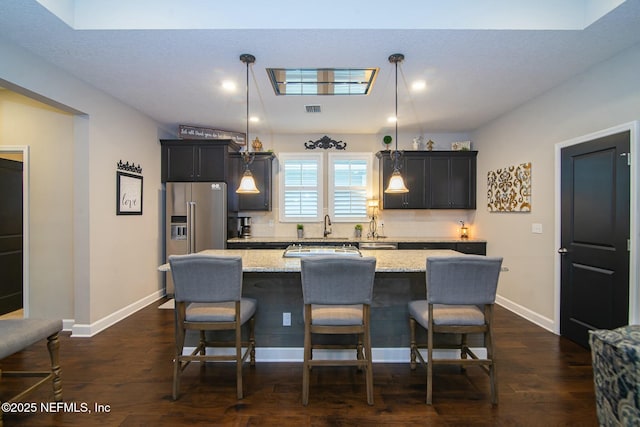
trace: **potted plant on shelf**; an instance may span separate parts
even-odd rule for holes
[[[357,238],[361,238],[363,228],[361,224],[356,224],[354,228],[355,230],[355,237]]]
[[[389,150],[389,146],[391,145],[393,139],[392,138],[390,135],[385,135],[383,138],[383,142],[385,145],[385,149],[388,150]]]
[[[303,238],[304,236],[304,225],[302,224],[297,224],[297,237],[299,238]]]

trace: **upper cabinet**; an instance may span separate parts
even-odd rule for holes
[[[400,159],[400,169],[406,185],[410,190],[408,193],[398,194],[388,194],[383,192],[388,184],[390,176],[393,172],[394,162],[389,155],[390,151],[383,151],[376,154],[380,161],[380,181],[379,185],[380,191],[381,208],[386,209],[426,209],[430,199],[429,170],[429,159],[418,152],[405,152]]]
[[[476,209],[476,151],[455,151],[445,155],[433,155],[430,160],[431,206],[432,209]]]
[[[272,163],[274,158],[274,154],[269,152],[254,152],[254,161],[250,164],[250,168],[260,194],[237,194],[235,191],[239,184],[244,171],[245,165],[240,153],[234,153],[230,155],[231,161],[230,175],[228,183],[229,185],[229,210],[234,211],[271,211],[272,207]]]
[[[380,197],[382,209],[476,209],[476,161],[477,151],[404,151],[400,161],[402,175],[409,192],[402,194],[385,194],[384,190],[393,171],[393,161],[388,150],[376,153],[380,163]]]
[[[188,182],[205,181],[218,182],[226,181],[230,171],[230,154],[238,151],[240,147],[233,140],[161,140],[162,149],[161,156],[161,176],[162,182]]]

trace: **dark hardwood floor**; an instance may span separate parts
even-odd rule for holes
[[[488,377],[477,368],[469,368],[464,375],[455,367],[437,366],[435,370],[433,406],[426,406],[425,370],[420,367],[412,372],[407,364],[374,364],[375,406],[367,406],[363,375],[351,367],[317,368],[312,371],[309,406],[301,405],[302,363],[257,363],[255,367],[244,366],[245,399],[238,401],[235,396],[235,372],[231,364],[213,364],[203,368],[192,363],[183,376],[180,400],[171,400],[173,325],[173,310],[159,310],[160,300],[92,338],[71,338],[66,333],[61,339],[61,358],[64,401],[82,411],[84,402],[92,413],[62,411],[58,413],[4,414],[4,426],[204,426],[221,425],[244,426],[399,426],[422,425],[465,426],[597,426],[590,351],[542,329],[500,307],[496,308],[496,340],[499,362],[498,378],[500,403],[496,406],[490,405]],[[33,364],[46,368],[48,362],[44,343],[40,343],[1,361],[0,368],[10,370]],[[48,402],[52,396],[50,385],[46,385],[26,399],[30,402]],[[19,384],[11,380],[3,381],[0,388],[0,399],[8,398]],[[108,405],[108,412],[96,413],[94,404]]]

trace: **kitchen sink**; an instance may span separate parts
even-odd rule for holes
[[[285,250],[282,257],[297,257],[320,256],[362,256],[358,248],[350,245],[336,246],[317,246],[295,245],[290,245]]]

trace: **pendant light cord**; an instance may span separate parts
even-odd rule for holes
[[[240,54],[240,59],[246,66],[246,84],[245,88],[246,102],[246,128],[245,143],[246,147],[244,152],[242,152],[242,156],[245,162],[245,168],[248,169],[249,165],[253,160],[253,153],[250,152],[251,147],[250,143],[249,126],[249,65],[255,63],[255,56],[248,54]]]
[[[404,61],[404,54],[397,53],[389,56],[388,61],[395,64],[395,152],[393,153],[394,161],[394,171],[399,171],[399,160],[400,154],[398,150],[398,85],[398,63]]]
[[[396,154],[398,151],[398,61],[395,61],[395,138]]]

